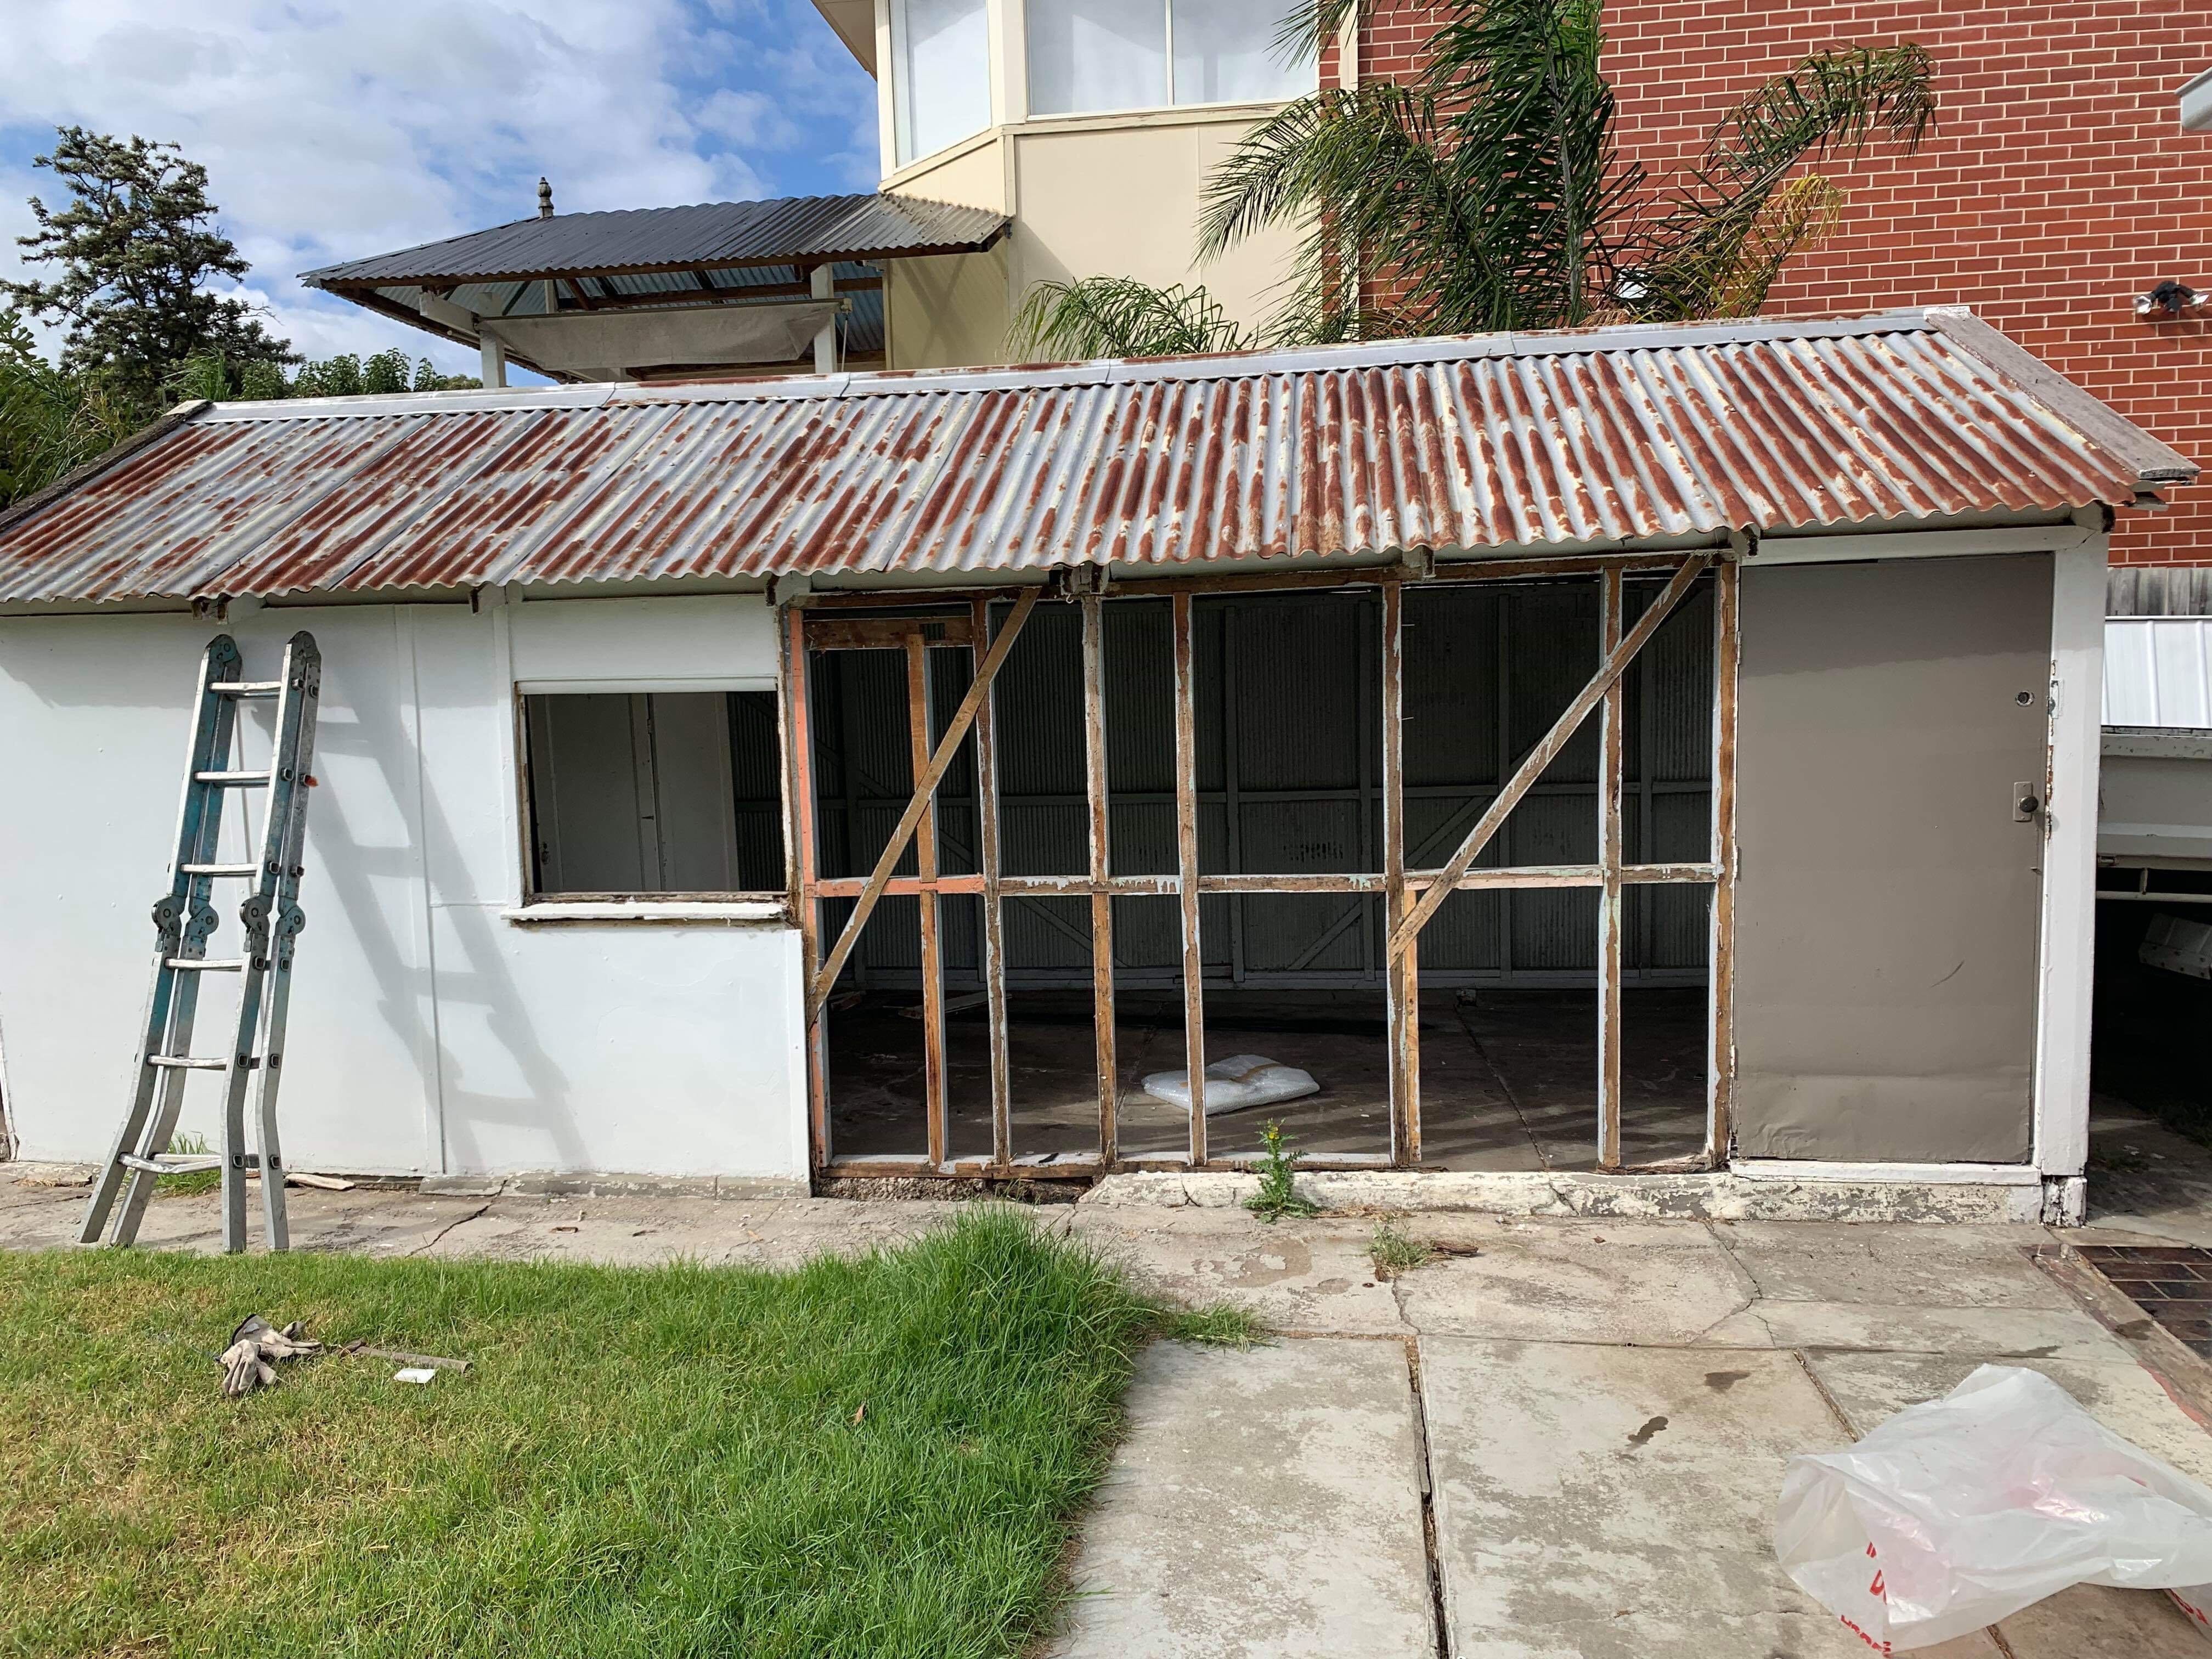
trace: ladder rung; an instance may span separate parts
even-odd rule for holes
[[[182,1174],[222,1168],[226,1161],[220,1156],[184,1155],[161,1155],[152,1160],[125,1152],[118,1160],[127,1168],[156,1175]]]
[[[164,959],[164,966],[174,969],[197,971],[240,971],[246,964],[246,959],[215,959],[169,957]]]
[[[284,681],[279,680],[266,682],[211,682],[207,688],[211,692],[236,696],[272,696],[283,689]]]
[[[193,773],[194,781],[241,787],[267,786],[271,781],[270,775],[264,771],[236,771],[208,770]]]
[[[155,1067],[168,1069],[228,1070],[232,1063],[229,1060],[222,1058],[160,1055],[149,1055],[146,1063]],[[259,1064],[257,1060],[248,1060],[245,1064],[248,1070]]]
[[[219,877],[251,877],[259,874],[261,866],[254,863],[236,865],[219,864],[188,864],[180,866],[181,872],[188,875]]]

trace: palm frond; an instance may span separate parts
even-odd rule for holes
[[[1858,150],[1886,134],[1915,149],[1933,115],[1932,59],[1916,44],[1880,48],[1833,47],[1814,53],[1744,99],[1715,127],[1703,162],[1686,174],[1669,206],[1654,210],[1632,237],[1632,291],[1620,290],[1636,315],[1660,320],[1743,314],[1758,307],[1788,258],[1832,233],[1845,198],[1832,183],[1785,183],[1801,163],[1834,149]]]
[[[1835,46],[1809,54],[1790,70],[1771,78],[1728,112],[1710,137],[1703,172],[1746,175],[1790,166],[1833,149],[1860,150],[1878,137],[1893,138],[1910,150],[1917,147],[1932,121],[1936,107],[1931,55],[1917,43],[1905,42],[1885,47]]]
[[[1012,331],[1018,350],[1070,358],[1158,356],[1244,349],[1256,344],[1202,286],[1157,288],[1132,278],[1101,276],[1066,283],[1048,280],[1034,286],[1018,313]]]

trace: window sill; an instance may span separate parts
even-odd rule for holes
[[[551,901],[503,908],[500,918],[513,925],[787,926],[787,903],[780,897],[731,901],[644,900],[617,902],[586,901],[571,902]]]

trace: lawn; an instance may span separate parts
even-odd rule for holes
[[[1168,1314],[1080,1246],[1051,1239],[1018,1211],[981,1211],[901,1249],[779,1273],[681,1265],[643,1270],[528,1263],[383,1261],[315,1255],[211,1259],[107,1250],[0,1257],[0,1654],[464,1656],[1015,1655],[1051,1622],[1074,1523],[1113,1447],[1134,1352],[1153,1336],[1241,1337],[1234,1316]],[[391,1361],[331,1354],[285,1363],[279,1387],[227,1401],[213,1358],[238,1320],[256,1310],[322,1339],[469,1358],[474,1369],[419,1387],[394,1382]]]

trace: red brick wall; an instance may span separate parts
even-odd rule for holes
[[[1661,175],[1698,153],[1711,125],[1735,97],[1809,51],[1828,44],[1918,40],[1936,58],[1939,105],[1935,131],[1911,157],[1883,151],[1823,168],[1850,193],[1845,221],[1832,241],[1796,262],[1768,300],[1770,314],[1854,313],[1917,304],[1962,303],[2192,459],[2212,465],[2212,316],[2150,323],[2133,315],[2131,299],[2166,277],[2212,289],[2212,135],[2183,133],[2176,110],[2178,87],[2212,62],[2212,33],[2196,9],[2144,0],[2064,0],[2016,5],[1907,0],[1765,6],[1748,0],[1609,0],[1607,68],[1619,99],[1621,153]],[[2114,562],[2212,563],[2212,482],[2178,491],[2169,514],[2122,513],[2113,538]],[[1362,29],[1362,78],[1401,75],[1414,64],[1434,13],[1382,0]]]

